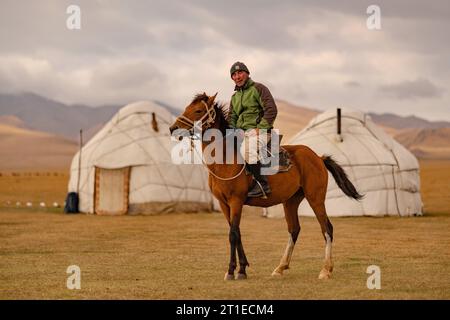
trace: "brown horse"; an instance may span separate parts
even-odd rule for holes
[[[300,202],[306,198],[314,212],[320,225],[326,244],[324,265],[319,275],[319,279],[325,279],[330,277],[333,269],[332,255],[333,227],[327,216],[324,202],[326,195],[328,179],[327,169],[331,172],[338,185],[347,196],[359,200],[361,196],[347,177],[343,169],[328,156],[319,157],[316,153],[306,146],[300,145],[287,145],[282,147],[288,151],[293,164],[289,171],[268,176],[268,180],[273,190],[266,199],[260,198],[247,198],[247,193],[252,182],[252,176],[247,176],[243,169],[243,164],[238,163],[237,158],[238,152],[234,152],[235,163],[231,164],[212,163],[207,165],[209,176],[209,186],[213,194],[218,200],[221,208],[229,224],[230,259],[228,271],[225,275],[225,280],[235,279],[234,274],[237,265],[236,256],[236,250],[239,257],[240,268],[237,275],[237,279],[247,279],[246,267],[249,266],[241,240],[240,224],[243,205],[262,207],[268,207],[283,203],[289,235],[288,244],[279,264],[273,271],[272,276],[280,276],[289,266],[293,250],[300,231],[300,226],[297,212]],[[228,125],[222,106],[214,102],[216,95],[210,97],[204,93],[196,96],[181,115],[170,128],[171,133],[178,129],[186,129],[192,135],[195,121],[200,121],[202,128],[202,133],[209,128],[214,128],[220,130],[224,133]],[[203,151],[211,142],[206,142],[202,140]]]

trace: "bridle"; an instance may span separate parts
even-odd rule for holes
[[[194,146],[192,140],[195,139],[194,130],[196,122],[200,122],[201,127],[203,130],[203,122],[205,122],[205,130],[211,127],[214,122],[216,118],[216,111],[214,107],[214,103],[210,108],[206,102],[202,100],[202,105],[203,103],[206,109],[206,113],[199,119],[195,121],[195,122],[183,115],[181,115],[175,120],[185,125],[190,126],[189,131],[191,138],[191,149],[192,149],[198,152]],[[245,168],[245,165],[243,165],[239,172],[231,177],[226,178],[216,175],[207,165],[203,160],[203,156],[199,154],[202,160],[202,162],[206,167],[209,173],[218,179],[224,181],[229,181],[234,179],[241,175]]]
[[[213,104],[211,107],[203,100],[201,101],[204,105],[206,109],[206,113],[199,119],[195,121],[195,122],[183,115],[181,115],[175,120],[189,127],[189,132],[193,137],[194,133],[195,123],[199,121],[202,129],[203,129],[203,124],[205,124],[205,128],[204,129],[207,129],[211,127],[215,120],[216,116],[216,111]]]

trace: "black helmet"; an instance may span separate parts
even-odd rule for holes
[[[244,71],[250,74],[250,73],[247,67],[244,63],[237,61],[239,62],[235,62],[231,67],[230,72],[230,76],[232,76],[234,72],[239,71]]]

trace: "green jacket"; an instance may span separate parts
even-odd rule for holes
[[[235,92],[231,98],[229,120],[231,128],[239,128],[245,130],[253,128],[266,129],[272,129],[277,113],[277,108],[274,100],[268,88],[261,84],[253,81],[249,78],[245,85],[242,88],[236,87]]]

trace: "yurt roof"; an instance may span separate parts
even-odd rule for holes
[[[308,125],[290,140],[289,144],[303,144],[309,146],[317,153],[321,155],[324,154],[333,155],[341,165],[347,166],[358,165],[390,165],[397,166],[402,170],[418,169],[419,165],[415,156],[376,125],[367,114],[350,108],[341,108],[341,132],[342,142],[338,140],[337,131],[337,114],[336,109],[329,110],[323,113],[318,115],[310,121]]]
[[[93,165],[104,168],[119,168],[134,165],[152,164],[156,162],[171,162],[170,155],[170,151],[167,141],[170,137],[169,127],[176,117],[165,108],[148,101],[139,101],[128,105],[120,109],[112,118],[82,149],[82,157],[84,165]],[[154,132],[150,126],[152,113],[155,113],[155,117],[159,128],[159,132]],[[78,155],[72,161],[77,161]]]
[[[111,128],[115,126],[122,121],[128,117],[133,115],[140,114],[150,114],[154,112],[158,122],[169,124],[174,121],[175,117],[167,108],[160,106],[155,103],[148,101],[138,101],[127,105],[122,108],[107,122],[103,128],[96,133],[88,143],[84,146],[85,148],[99,140],[111,130]],[[164,135],[165,133],[170,134],[167,132],[160,132]]]

